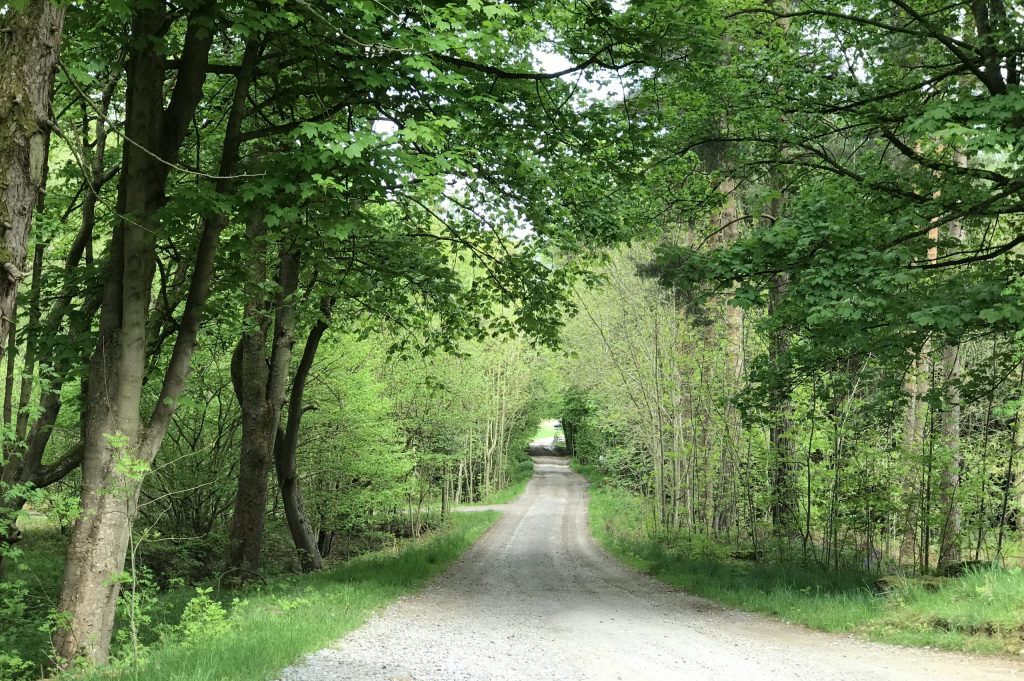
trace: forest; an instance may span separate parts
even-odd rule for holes
[[[508,0],[115,0],[18,0],[0,3],[0,340],[4,381],[0,434],[0,679],[275,679],[280,669],[360,624],[367,614],[447,567],[498,515],[454,512],[471,504],[497,505],[521,495],[534,469],[528,451],[542,419],[558,419],[574,469],[590,479],[593,535],[626,564],[716,600],[828,629],[855,629],[813,620],[810,592],[857,593],[872,611],[901,588],[948,610],[883,620],[887,631],[915,629],[897,642],[1017,655],[1024,646],[1024,98],[1024,6],[1015,0]],[[220,647],[200,674],[195,645]],[[372,573],[378,589],[341,593]],[[931,592],[965,593],[959,610]],[[786,591],[789,605],[760,597]]]

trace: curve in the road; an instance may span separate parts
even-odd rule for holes
[[[330,648],[322,650],[282,673],[282,681],[392,680],[405,681],[622,679],[627,680],[747,681],[805,679],[809,681],[1005,681],[1024,677],[1024,669],[1011,661],[895,647],[821,633],[721,607],[676,590],[621,565],[593,542],[587,525],[587,481],[571,472],[564,458],[535,456],[535,474],[523,495],[504,509],[503,516],[452,568],[417,595],[400,600]]]

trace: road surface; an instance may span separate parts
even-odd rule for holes
[[[538,455],[534,476],[522,497],[506,507],[502,517],[457,563],[420,593],[398,601],[342,640],[282,672],[282,681],[388,680],[393,681],[673,680],[708,681],[809,680],[906,681],[1024,681],[1024,667],[1014,661],[894,647],[819,632],[724,608],[678,591],[627,568],[606,554],[592,539],[587,525],[587,481],[570,471],[565,459]]]

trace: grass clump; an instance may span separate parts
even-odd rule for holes
[[[874,587],[877,577],[863,572],[827,570],[817,565],[736,560],[730,557],[731,549],[700,535],[651,535],[642,528],[650,525],[650,506],[637,494],[603,483],[601,474],[591,467],[575,466],[592,481],[590,492],[590,521],[593,535],[608,551],[627,564],[666,583],[732,607],[765,614],[824,631],[853,633],[879,642],[981,653],[1024,654],[1024,574],[1021,569],[972,571],[960,577],[925,580],[910,578],[891,580],[887,593],[879,594]]]

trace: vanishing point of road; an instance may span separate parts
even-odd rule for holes
[[[586,480],[571,472],[564,458],[536,455],[534,476],[520,499],[504,507],[502,517],[449,570],[417,594],[400,600],[332,646],[312,655],[282,673],[282,681],[336,681],[349,680],[432,681],[650,680],[721,681],[801,680],[814,681],[1024,681],[1024,667],[1011,660],[897,647],[815,632],[767,618],[727,609],[674,589],[627,568],[604,552],[593,540],[588,528]]]

